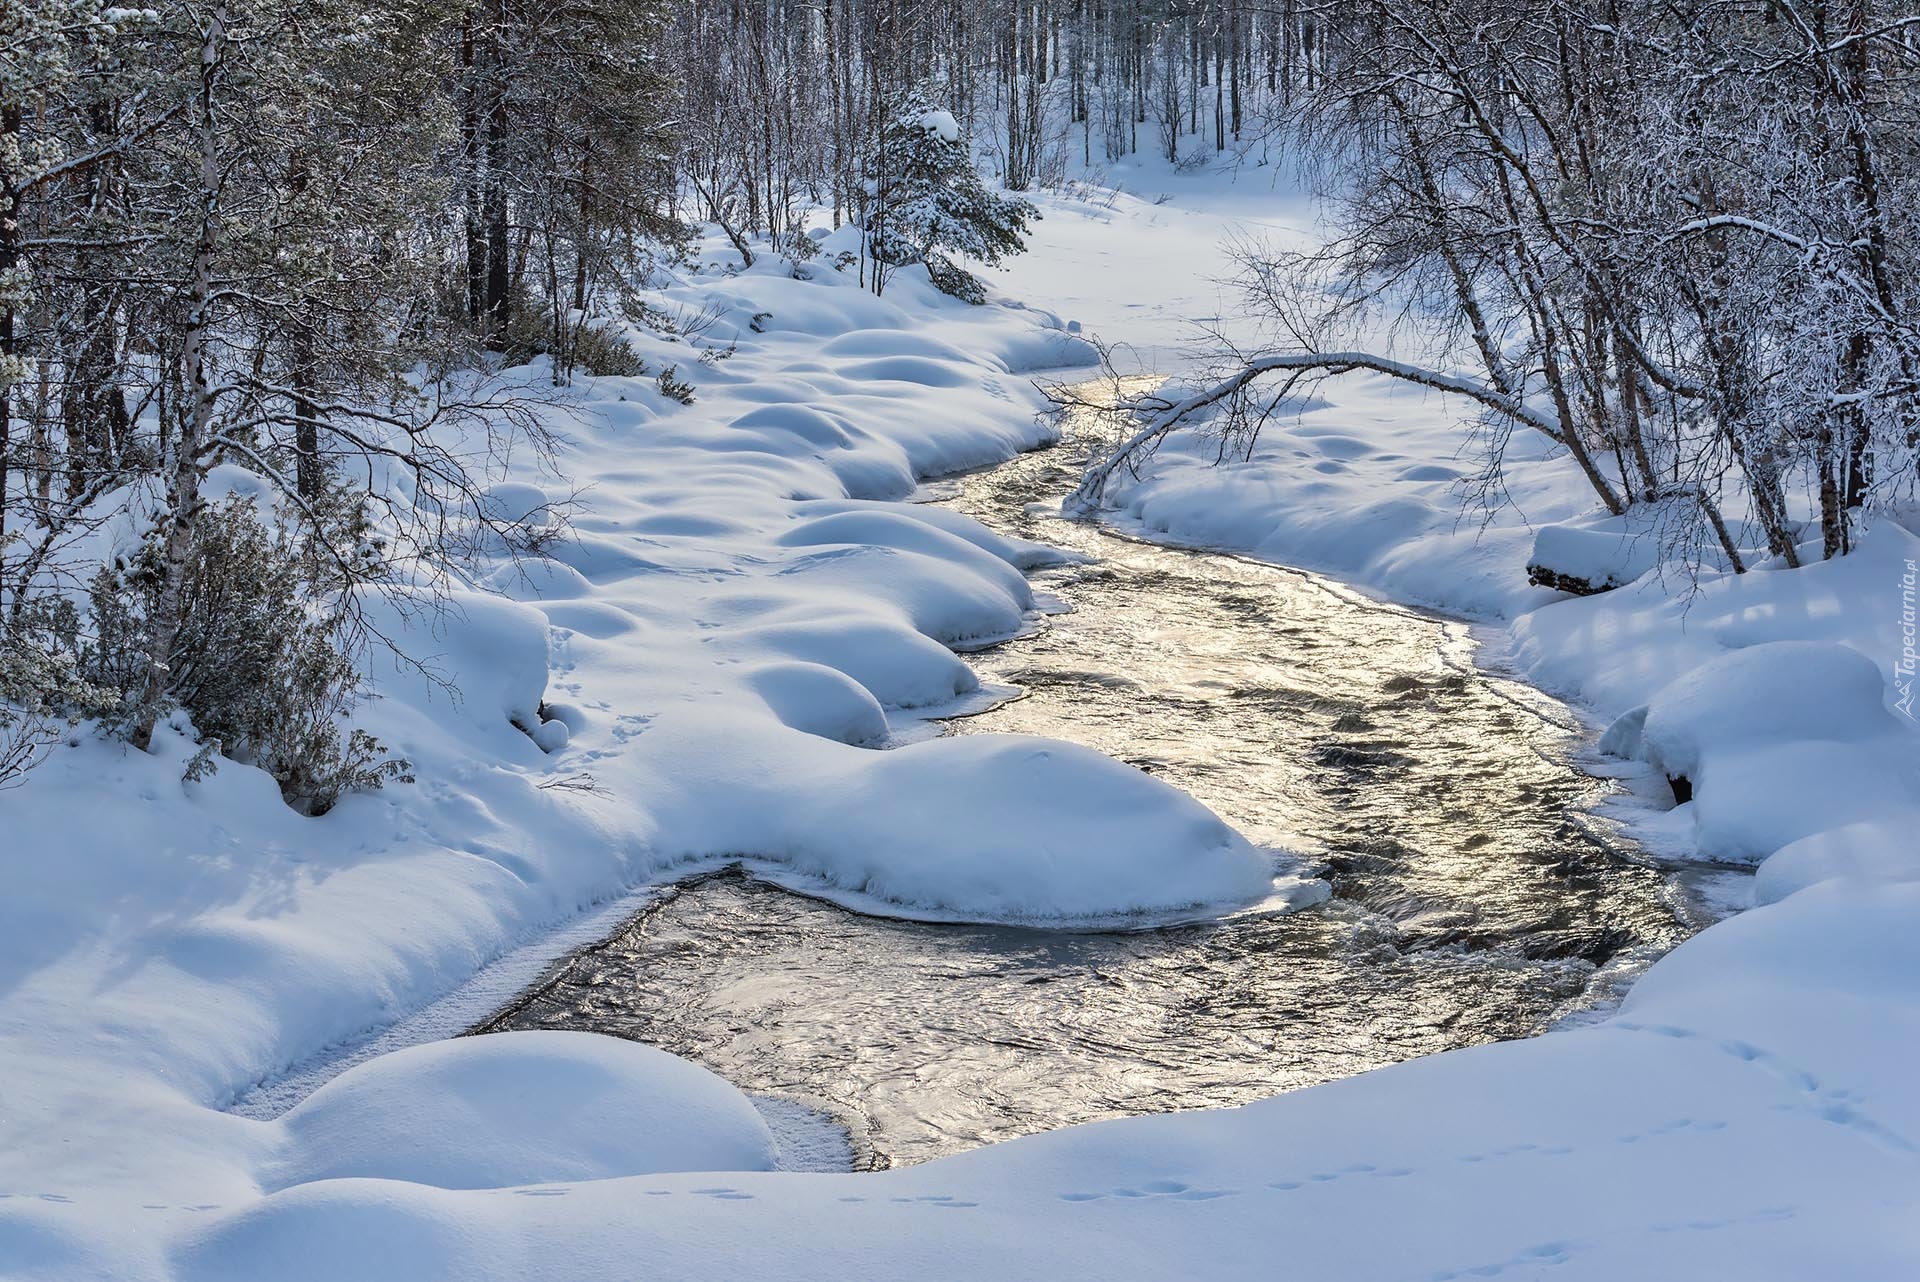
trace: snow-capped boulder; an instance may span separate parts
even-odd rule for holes
[[[1537,532],[1527,566],[1529,582],[1577,595],[1593,595],[1629,584],[1652,570],[1660,561],[1661,545],[1657,532],[1644,521],[1621,517],[1590,524],[1543,525]]]

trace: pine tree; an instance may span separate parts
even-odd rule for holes
[[[984,284],[955,261],[956,256],[996,265],[1006,257],[1024,251],[1028,221],[1039,218],[1038,208],[1023,198],[993,194],[983,185],[952,114],[914,98],[883,132],[872,166],[867,244],[876,265],[875,292],[880,294],[893,270],[912,263],[924,263],[935,286],[945,293],[976,304],[985,300]]]

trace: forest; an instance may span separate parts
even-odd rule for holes
[[[9,4],[0,113],[0,535],[9,777],[75,718],[95,719],[142,747],[172,708],[189,708],[206,743],[266,766],[303,808],[405,769],[347,731],[366,592],[430,593],[475,542],[509,537],[478,499],[489,467],[542,437],[527,391],[496,376],[540,354],[556,382],[638,368],[607,318],[667,323],[647,302],[651,274],[684,253],[692,221],[717,223],[747,266],[762,254],[807,261],[819,227],[864,229],[852,269],[877,292],[900,264],[921,262],[948,293],[984,297],[960,260],[991,264],[1020,249],[1033,191],[1096,182],[1104,166],[1147,151],[1175,164],[1285,162],[1310,171],[1338,231],[1310,251],[1241,246],[1243,304],[1271,336],[1258,350],[1224,352],[1223,381],[1183,400],[1143,399],[1144,428],[1088,479],[1092,488],[1198,409],[1224,404],[1231,451],[1317,379],[1360,369],[1457,396],[1491,497],[1511,433],[1543,435],[1577,461],[1599,503],[1718,568],[1844,555],[1865,512],[1912,491],[1920,432],[1920,336],[1914,324],[1915,16],[1872,1],[1305,4],[996,3],[977,10],[919,3],[603,0],[110,6],[86,0]],[[212,499],[207,479],[226,468],[252,476],[255,494]]]

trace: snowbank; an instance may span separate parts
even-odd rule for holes
[[[453,1189],[497,1188],[673,1171],[766,1170],[774,1168],[773,1136],[744,1094],[696,1065],[656,1049],[590,1033],[523,1032],[455,1039],[402,1050],[357,1067],[324,1086],[278,1122],[285,1145],[262,1179],[269,1190],[322,1180],[361,1178],[404,1181]]]
[[[973,735],[914,744],[852,765],[859,777],[842,787],[817,789],[783,810],[782,822],[793,844],[786,862],[792,871],[817,877],[870,910],[903,907],[917,915],[978,921],[1081,922],[1161,916],[1243,907],[1276,894],[1274,861],[1192,799],[1160,780],[1080,746],[1008,735]],[[1287,879],[1278,890],[1296,904],[1324,898],[1324,884]]]
[[[1660,689],[1644,712],[1627,714],[1638,735],[1610,732],[1609,749],[1641,759],[1671,779],[1687,779],[1699,795],[1692,803],[1697,849],[1723,859],[1761,860],[1787,844],[1829,828],[1888,811],[1910,810],[1920,795],[1920,767],[1910,729],[1883,706],[1888,687],[1877,664],[1859,652],[1834,642],[1781,641],[1754,645],[1713,658]]]
[[[1671,776],[1701,775],[1711,759],[1725,753],[1804,740],[1839,742],[1874,739],[1900,728],[1882,703],[1887,689],[1878,666],[1861,653],[1831,642],[1781,641],[1750,646],[1712,659],[1663,687],[1650,703],[1640,736],[1645,759]]]
[[[1765,859],[1755,875],[1754,902],[1762,906],[1775,903],[1805,888],[1838,878],[1866,884],[1895,884],[1920,880],[1920,809],[1905,807],[1890,810],[1884,818],[1832,827],[1787,844]]]
[[[1137,1118],[1037,1135],[910,1168],[867,1175],[664,1175],[505,1192],[454,1192],[372,1181],[326,1181],[193,1218],[168,1273],[179,1282],[239,1282],[252,1279],[598,1277],[637,1267],[669,1278],[782,1278],[818,1282],[861,1276],[1132,1282],[1259,1276],[1273,1270],[1277,1241],[1294,1275],[1366,1282],[1503,1277],[1612,1282],[1623,1278],[1892,1279],[1913,1276],[1913,1137],[1920,1129],[1904,1048],[1920,1035],[1920,1007],[1908,979],[1920,956],[1909,922],[1920,907],[1920,886],[1866,905],[1826,887],[1722,924],[1685,945],[1644,979],[1619,1017],[1603,1026],[1431,1057],[1232,1110]]]
[[[974,735],[936,739],[876,752],[776,728],[748,715],[692,709],[661,714],[647,732],[653,754],[675,766],[648,785],[660,857],[690,863],[718,854],[743,858],[768,877],[878,913],[928,919],[1063,925],[1238,909],[1275,896],[1305,904],[1325,892],[1322,885],[1285,876],[1273,853],[1258,849],[1185,794],[1154,777],[1080,746],[1010,735]],[[809,694],[846,702],[789,700],[787,715],[832,729],[858,709],[847,688],[809,679]],[[805,665],[789,665],[779,680],[789,683]]]

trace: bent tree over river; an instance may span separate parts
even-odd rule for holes
[[[1231,1105],[1451,1048],[1532,1034],[1613,994],[1621,981],[1684,938],[1699,916],[1686,894],[1593,809],[1610,787],[1577,768],[1588,734],[1569,710],[1530,688],[1478,668],[1465,624],[1377,602],[1315,575],[1212,552],[1168,547],[1053,515],[1080,473],[1093,422],[1075,410],[1061,445],[937,485],[930,494],[1003,533],[1049,542],[1084,558],[1034,572],[1035,586],[1067,606],[1043,630],[972,655],[984,678],[1020,686],[1026,696],[948,725],[949,733],[1021,732],[1086,743],[1185,789],[1258,842],[1307,855],[1334,890],[1312,909],[1126,932],[1090,933],[894,921],[859,914],[727,871],[695,878],[649,906],[611,938],[568,959],[484,1028],[584,1028],[638,1039],[697,1060],[750,1092],[799,1102],[846,1127],[856,1167],[911,1163],[1027,1133],[1118,1115]]]

